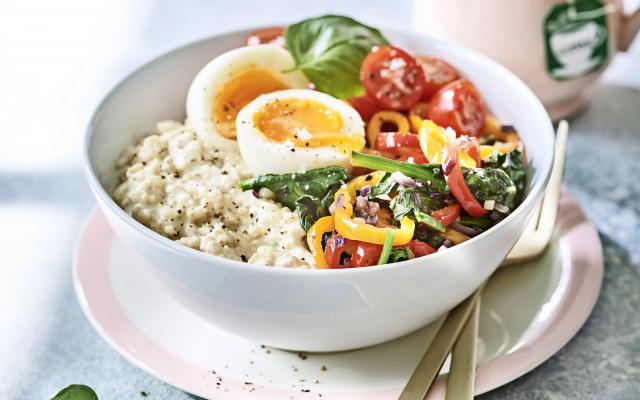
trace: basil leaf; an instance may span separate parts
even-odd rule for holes
[[[301,21],[288,27],[285,36],[286,47],[294,58],[296,65],[319,90],[339,98],[347,98],[363,94],[363,89],[359,81],[360,67],[364,59],[373,47],[388,43],[382,34],[376,29],[367,26],[349,17],[333,15],[328,15]]]
[[[98,396],[90,387],[86,385],[77,384],[73,384],[63,389],[50,400],[98,400]]]

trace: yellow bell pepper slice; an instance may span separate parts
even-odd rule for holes
[[[367,140],[368,144],[371,148],[375,148],[377,136],[381,133],[383,125],[385,122],[393,124],[396,126],[396,131],[402,133],[409,133],[410,129],[408,120],[403,114],[393,111],[380,111],[373,115],[367,125]]]
[[[333,231],[334,227],[334,216],[327,216],[318,219],[311,227],[307,233],[307,242],[318,269],[324,269],[329,268],[325,258],[322,246],[322,238],[324,233]]]
[[[513,142],[508,142],[510,143],[506,143],[500,144],[498,143],[494,145],[480,145],[480,158],[485,159],[489,157],[492,153],[497,152],[501,154],[505,154],[511,152],[517,148],[517,143]]]
[[[334,198],[334,204],[336,204],[336,209],[334,215],[335,230],[342,236],[348,239],[356,240],[383,245],[388,231],[394,234],[393,246],[400,246],[409,242],[413,237],[415,226],[415,222],[406,216],[401,220],[399,228],[391,227],[378,227],[357,221],[352,218],[353,214],[353,205],[356,195],[356,190],[360,189],[364,186],[377,184],[384,177],[384,172],[378,171],[370,174],[357,177],[352,180],[337,191]],[[337,206],[338,200],[340,196],[344,197],[340,207]]]
[[[494,116],[491,114],[487,113],[486,118],[484,130],[484,132],[494,136],[500,134],[502,125],[498,119]]]
[[[417,133],[419,132],[423,122],[426,118],[427,109],[429,104],[428,102],[419,102],[409,110],[408,117],[410,124],[411,128],[411,132],[418,134]]]

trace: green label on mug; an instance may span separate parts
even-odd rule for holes
[[[544,36],[547,71],[551,77],[557,80],[564,80],[579,77],[598,69],[605,64],[608,56],[608,32],[606,20],[606,10],[601,0],[576,0],[554,5],[544,19]]]

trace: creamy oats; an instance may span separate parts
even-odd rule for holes
[[[303,243],[305,235],[294,212],[266,198],[256,198],[251,191],[242,192],[238,187],[239,181],[251,177],[239,153],[222,151],[206,146],[189,126],[175,121],[164,121],[157,124],[156,132],[125,151],[118,161],[117,166],[121,182],[112,195],[115,201],[131,216],[153,230],[175,241],[210,254],[261,265],[288,267],[307,267],[313,264],[313,258]]]

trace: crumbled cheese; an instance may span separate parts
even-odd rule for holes
[[[485,210],[489,210],[490,211],[494,209],[495,204],[495,200],[485,200],[483,207]]]

